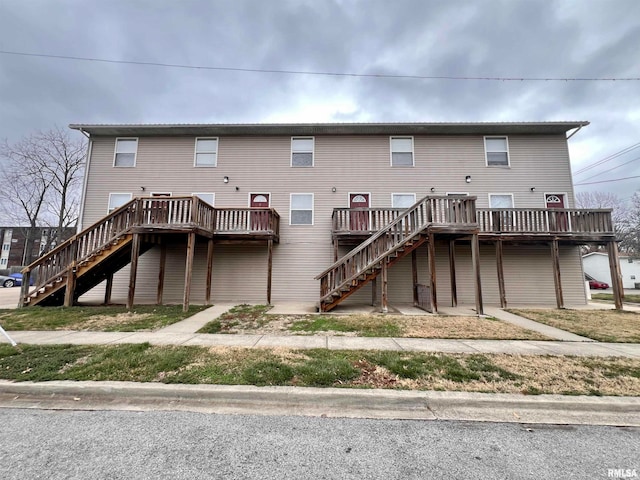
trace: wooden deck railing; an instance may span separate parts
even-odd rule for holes
[[[334,208],[332,216],[332,234],[347,234],[370,233],[379,230],[398,218],[405,209],[399,208]],[[475,201],[469,201],[470,197],[466,196],[444,196],[442,197],[430,197],[430,209],[433,223],[440,224],[463,223],[475,223]]]
[[[226,208],[218,210],[195,196],[167,197],[136,198],[115,210],[99,221],[75,235],[38,259],[22,270],[24,277],[21,295],[21,305],[27,300],[30,278],[36,277],[34,289],[36,291],[66,275],[68,271],[89,258],[97,252],[104,249],[134,227],[181,227],[200,228],[216,234],[241,233],[259,234],[270,233],[277,237],[279,230],[279,215],[272,209]]]
[[[386,257],[392,254],[408,241],[422,232],[430,225],[441,224],[475,224],[475,203],[476,197],[463,196],[457,197],[427,197],[420,200],[411,207],[398,213],[397,217],[375,233],[367,240],[356,247],[315,278],[321,282],[320,296],[322,301],[357,279],[363,273],[376,266]]]
[[[257,234],[264,233],[279,236],[279,224],[280,216],[273,208],[216,208],[215,228],[215,232],[219,234],[249,232],[253,234]]]
[[[506,209],[477,209],[477,215],[480,233],[507,234],[613,234],[614,230],[610,209],[591,210],[573,209],[548,209],[508,208]]]

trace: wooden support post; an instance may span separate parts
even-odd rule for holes
[[[413,301],[413,305],[416,306],[418,305],[418,294],[417,289],[418,281],[417,258],[417,250],[415,249],[411,252],[412,270],[412,281]]]
[[[552,263],[554,279],[555,290],[557,303],[557,308],[560,309],[564,308],[563,295],[562,289],[560,269],[559,254],[559,249],[558,242],[555,238],[551,243],[551,249]]]
[[[167,253],[166,244],[162,243],[160,246],[160,261],[158,279],[156,305],[162,305],[163,301],[163,295],[165,274],[166,264],[166,257]]]
[[[76,268],[77,264],[76,260],[77,246],[77,242],[72,240],[70,247],[71,251],[70,253],[71,263],[68,268],[67,272],[65,293],[64,300],[64,306],[69,307],[73,306],[75,294],[76,274]]]
[[[139,258],[140,244],[140,234],[134,232],[132,239],[131,255],[130,276],[128,292],[127,303],[127,310],[133,308],[135,295],[136,281],[138,262]]]
[[[451,301],[451,307],[457,307],[457,292],[456,269],[455,242],[455,240],[450,240],[449,245],[449,257],[450,279]]]
[[[107,276],[105,289],[104,302],[105,305],[109,305],[111,302],[112,293],[113,287],[113,278],[114,274],[112,273]]]
[[[339,240],[335,239],[333,241],[333,259],[334,263],[337,262],[338,258],[338,253],[339,248],[338,241]]]
[[[497,240],[495,245],[496,247],[496,263],[500,303],[501,308],[507,308],[506,292],[505,287],[504,277],[503,258],[503,243],[501,240]]]
[[[388,263],[386,257],[382,261],[382,269],[381,273],[382,281],[382,292],[381,307],[382,313],[388,313]]]
[[[20,298],[18,304],[18,308],[21,308],[25,306],[25,301],[29,293],[30,280],[31,276],[31,271],[29,270],[23,274],[22,283],[20,293]]]
[[[185,280],[183,300],[183,312],[187,312],[189,308],[191,286],[194,260],[196,238],[195,237],[195,233],[189,233],[187,240],[186,260],[185,267]]]
[[[483,304],[481,281],[480,262],[480,251],[478,233],[473,233],[471,241],[472,264],[475,287],[475,295],[476,311],[478,315],[484,315]]]
[[[271,306],[272,276],[272,271],[273,249],[273,239],[269,237],[268,244],[268,254],[267,277],[267,304]]]
[[[433,313],[437,313],[437,288],[436,275],[435,252],[435,247],[434,236],[431,232],[428,236],[428,263],[430,279],[430,291],[432,311]]]
[[[205,297],[205,305],[211,305],[212,276],[213,270],[213,264],[214,244],[213,239],[208,239],[207,262],[206,286]]]
[[[372,290],[371,295],[372,293],[371,305],[374,306],[377,304],[377,278],[373,278],[371,281]]]
[[[616,310],[623,310],[623,305],[624,293],[621,272],[617,243],[614,241],[610,241],[607,246],[611,278],[611,284],[613,291],[614,302]]]

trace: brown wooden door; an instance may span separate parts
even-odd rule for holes
[[[150,203],[149,219],[149,223],[156,224],[165,224],[169,223],[169,203],[161,201],[158,202],[154,201]],[[150,197],[171,197],[171,193],[157,192],[152,192]]]
[[[268,211],[264,210],[251,212],[250,217],[250,230],[255,231],[263,231],[268,230],[269,226],[268,221]],[[269,208],[270,204],[270,194],[264,193],[252,193],[250,196],[250,208],[258,208],[262,209]]]
[[[559,231],[563,232],[569,230],[569,226],[568,217],[566,212],[557,212],[549,211],[550,216],[549,221],[551,231]],[[566,207],[564,194],[545,194],[545,201],[547,209],[565,209]]]
[[[350,231],[369,231],[369,211],[357,211],[351,210],[350,215]],[[368,209],[370,205],[370,195],[361,193],[349,193],[349,209]]]

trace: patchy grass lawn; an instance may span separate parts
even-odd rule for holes
[[[614,301],[613,294],[605,293],[592,293],[592,299],[597,300],[604,300],[612,302]],[[626,303],[640,303],[640,294],[625,294],[624,301]]]
[[[640,359],[563,357],[555,356],[532,356],[497,354],[437,354],[414,352],[350,351],[271,349],[214,348],[177,346],[167,347],[138,344],[109,346],[45,345],[22,345],[19,349],[0,344],[0,378],[21,381],[78,380],[154,382],[196,384],[222,384],[370,388],[380,388],[518,393],[528,394],[605,395],[640,396]]]
[[[493,318],[480,318],[473,316],[463,317],[436,315],[412,316],[381,314],[359,315],[276,315],[268,314],[269,306],[261,305],[254,306],[246,305],[238,305],[200,329],[197,333],[260,334],[291,335],[311,335],[316,334],[373,337],[398,337],[463,339],[550,340],[543,335]]]
[[[0,324],[6,330],[69,330],[92,331],[152,331],[180,321],[208,307],[204,306],[190,306],[189,311],[184,313],[181,305],[137,305],[129,312],[125,306],[40,307],[33,307],[20,309],[0,310]]]
[[[603,342],[617,342],[640,343],[640,314],[635,312],[608,310],[562,310],[540,309],[510,309],[511,312],[533,320],[542,323]]]

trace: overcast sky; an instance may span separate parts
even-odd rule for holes
[[[252,69],[421,76],[527,78],[640,78],[640,0],[429,0],[272,0],[142,1],[0,0],[0,51],[182,65]],[[640,81],[507,81],[348,77],[175,68],[36,57],[0,53],[0,137],[12,142],[39,129],[72,123],[432,122],[589,120],[591,124],[569,140],[574,172],[640,142]],[[640,175],[640,147],[575,177],[576,184]],[[615,192],[624,200],[640,187],[640,178],[576,188]]]

